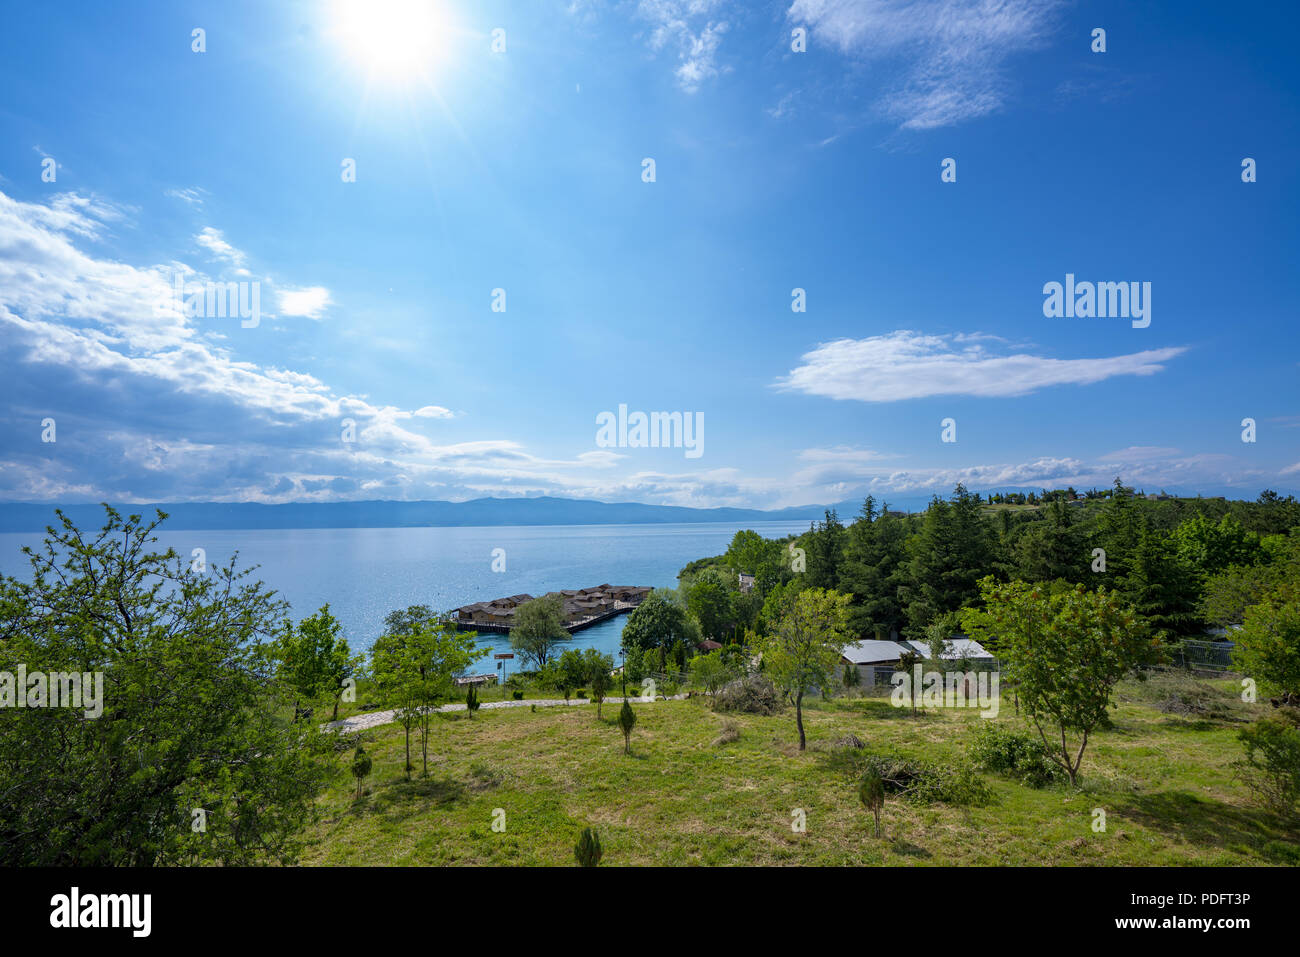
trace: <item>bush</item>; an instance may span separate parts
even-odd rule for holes
[[[716,709],[724,711],[732,711],[765,715],[772,715],[782,711],[783,703],[774,686],[768,679],[760,675],[751,675],[731,682],[719,689],[716,696]]]
[[[841,748],[831,753],[830,764],[849,775],[855,783],[872,774],[880,776],[885,792],[917,804],[939,803],[978,806],[988,803],[992,794],[971,764],[962,762],[946,765],[904,757],[893,752],[878,752]]]
[[[1237,733],[1245,748],[1245,758],[1233,764],[1238,776],[1252,791],[1259,802],[1275,812],[1292,819],[1300,818],[1300,709],[1283,706]]]
[[[1230,712],[1216,698],[1218,693],[1214,688],[1203,685],[1196,685],[1189,689],[1174,690],[1162,701],[1157,706],[1162,713],[1191,717],[1215,718],[1220,719],[1230,717]]]
[[[714,746],[719,746],[737,741],[741,735],[740,728],[732,721],[728,720],[723,723],[720,733],[712,742]]]
[[[984,720],[977,727],[968,748],[968,754],[975,766],[984,770],[1005,774],[1030,787],[1041,788],[1066,777],[1064,770],[1051,758],[1049,749],[1040,741],[1027,734],[1002,727]]]
[[[575,857],[579,866],[588,867],[593,867],[598,865],[603,855],[603,851],[597,834],[592,828],[584,828],[582,832],[578,843],[575,848]]]
[[[523,700],[524,696],[524,692],[521,690],[512,690],[512,696],[513,700]]]

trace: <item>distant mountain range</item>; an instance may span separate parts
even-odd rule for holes
[[[174,503],[115,505],[124,514],[152,515],[155,508],[168,513],[167,529],[381,528],[386,527],[568,525],[800,521],[821,520],[826,507],[813,505],[769,511],[743,508],[695,508],[634,503],[611,503],[550,497],[527,498],[484,498],[461,502],[429,501],[362,501],[356,502],[265,504],[253,503]],[[54,504],[0,503],[0,532],[39,532],[54,521]],[[102,525],[103,509],[99,504],[58,505],[82,530]],[[836,506],[844,516],[846,506]]]
[[[460,502],[432,501],[375,501],[277,504],[243,503],[173,503],[118,505],[120,512],[152,515],[155,507],[169,514],[166,529],[234,529],[580,525],[703,523],[813,522],[821,520],[827,510],[834,509],[846,525],[861,512],[862,497],[829,505],[809,505],[772,510],[728,507],[696,508],[636,503],[612,503],[544,496],[528,498],[483,498]],[[39,532],[54,521],[54,503],[0,503],[0,532]],[[102,525],[103,510],[99,504],[59,505],[82,530]],[[914,494],[903,496],[884,496],[891,510],[923,511],[931,496]],[[1256,496],[1238,490],[1214,489],[1202,494],[1252,499]],[[994,492],[1040,492],[1038,487],[1002,487],[988,490]],[[1197,494],[1169,488],[1171,494]]]

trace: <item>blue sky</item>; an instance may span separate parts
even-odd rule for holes
[[[0,43],[0,500],[17,501],[439,499],[548,494],[616,501],[772,507],[861,497],[912,498],[951,488],[1109,484],[1116,474],[1151,490],[1238,494],[1300,490],[1300,334],[1297,330],[1297,118],[1294,14],[1202,4],[830,0],[469,3],[404,0],[267,4],[242,2],[39,5],[10,15]],[[1076,280],[1151,283],[1151,320],[1044,317],[1044,285]],[[703,417],[700,450],[598,446],[596,418],[619,407]],[[259,322],[189,315],[164,296],[180,281],[257,284]],[[956,160],[957,182],[941,182],[943,159]],[[1245,157],[1256,160],[1257,182],[1241,181]],[[806,312],[791,311],[793,289],[805,289]],[[791,50],[795,29],[807,30],[806,52]],[[1254,419],[1256,442],[1242,442],[1243,418]],[[1096,27],[1106,30],[1106,52],[1091,51]],[[940,441],[946,418],[956,421],[956,442]]]

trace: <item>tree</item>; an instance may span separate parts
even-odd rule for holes
[[[1276,565],[1266,564],[1253,566],[1233,566],[1223,570],[1209,578],[1202,589],[1197,609],[1200,616],[1212,624],[1222,626],[1241,624],[1248,608],[1260,602],[1283,582]]]
[[[1118,584],[1117,591],[1146,620],[1157,636],[1163,639],[1201,632],[1201,623],[1197,615],[1197,572],[1180,559],[1169,536],[1153,529],[1144,529],[1139,536],[1138,545],[1127,564],[1126,572]]]
[[[1260,681],[1267,689],[1300,701],[1300,596],[1279,592],[1248,608],[1241,628],[1234,633],[1233,661],[1241,673]]]
[[[636,719],[635,713],[631,707],[629,702],[625,697],[619,716],[619,725],[625,737],[625,754],[630,754],[630,734],[633,729]]]
[[[1018,539],[1012,556],[1021,579],[1029,581],[1049,581],[1060,579],[1072,582],[1081,582],[1089,572],[1088,550],[1079,531],[1072,522],[1070,508],[1057,497],[1049,503],[1046,520],[1032,522]]]
[[[816,525],[805,538],[807,551],[806,586],[834,589],[839,581],[840,567],[843,560],[846,531],[834,509],[824,512],[824,520]]]
[[[581,688],[587,683],[590,669],[590,664],[581,651],[574,649],[566,649],[559,657],[548,664],[548,668],[553,669],[554,686],[561,690],[567,703],[574,689]]]
[[[904,610],[899,601],[899,589],[907,582],[907,520],[888,513],[887,506],[877,517],[873,500],[869,498],[862,515],[848,530],[844,561],[841,567],[840,588],[855,596],[849,619],[856,634],[874,635],[879,639],[887,639],[895,629],[901,628],[905,620]]]
[[[511,646],[527,665],[532,665],[539,669],[544,667],[559,645],[570,640],[572,635],[563,626],[563,601],[560,595],[552,593],[524,603],[515,610],[515,622],[509,633]]]
[[[716,695],[717,690],[728,682],[731,676],[730,670],[724,662],[720,651],[714,651],[707,654],[696,656],[690,660],[690,675],[693,682],[704,688],[711,697]]]
[[[439,622],[439,615],[427,605],[413,605],[403,609],[397,609],[390,612],[384,618],[384,634],[410,636],[428,627],[435,627]]]
[[[698,643],[700,632],[699,626],[689,614],[675,591],[668,589],[656,589],[639,604],[628,617],[622,635],[623,647],[630,656],[635,648],[638,652],[648,649],[669,648],[677,641],[693,646]]]
[[[859,797],[866,808],[874,814],[874,831],[876,838],[882,835],[881,815],[885,801],[885,788],[884,781],[878,770],[870,769],[865,774],[860,784],[859,791]]]
[[[1077,775],[1091,733],[1107,721],[1114,685],[1124,676],[1157,658],[1158,644],[1149,637],[1147,627],[1133,609],[1103,587],[1094,592],[1082,587],[1032,585],[1024,582],[998,583],[989,577],[980,582],[984,609],[968,609],[962,617],[968,632],[993,647],[1010,662],[1017,682],[1020,700],[1054,761],[1066,772],[1072,785],[1077,784]],[[1069,732],[1080,736],[1077,752],[1067,742]],[[1049,742],[1045,728],[1052,729],[1054,742]]]
[[[737,622],[734,600],[738,594],[738,590],[731,588],[717,569],[709,569],[685,588],[687,609],[699,623],[701,632],[705,636],[719,641],[734,632]]]
[[[578,843],[575,848],[575,857],[579,866],[586,867],[594,867],[598,865],[603,853],[597,833],[589,827],[583,829]]]
[[[351,772],[357,782],[357,800],[361,799],[363,781],[372,771],[372,759],[364,749],[359,737],[351,767]]]
[[[295,629],[287,620],[276,649],[281,665],[281,675],[301,700],[312,706],[323,701],[332,702],[333,710],[332,720],[337,720],[340,700],[346,681],[355,675],[362,659],[351,655],[346,639],[342,636],[342,625],[331,615],[328,602],[315,614],[302,620]]]
[[[786,570],[782,557],[782,546],[780,542],[765,538],[751,530],[737,531],[723,557],[726,565],[738,573],[742,572],[755,575],[755,591],[762,595],[783,578]]]
[[[898,672],[909,676],[908,686],[910,690],[909,696],[913,718],[917,713],[916,699],[918,690],[916,681],[911,680],[915,666],[924,660],[920,653],[908,647],[905,651],[900,654],[898,665]]]
[[[1097,538],[1106,555],[1107,575],[1120,579],[1125,577],[1136,554],[1145,529],[1145,523],[1135,504],[1133,488],[1124,486],[1118,476],[1099,520]]]
[[[602,703],[612,683],[611,673],[613,668],[613,661],[612,656],[604,654],[592,648],[584,649],[584,658],[586,681],[590,690],[590,696],[597,704],[597,715],[600,720]]]
[[[810,588],[790,597],[772,634],[761,640],[760,649],[765,673],[775,686],[789,693],[795,702],[800,751],[806,750],[806,738],[802,718],[802,700],[809,690],[827,687],[845,646],[850,640],[847,615],[850,596],[819,588]]]
[[[958,483],[949,502],[933,498],[924,516],[920,533],[910,541],[909,582],[905,590],[909,633],[914,637],[922,638],[925,628],[936,615],[959,610],[974,602],[978,594],[978,580],[989,572],[994,556],[994,538],[991,529],[982,516],[980,498]]]
[[[1182,564],[1195,570],[1198,580],[1202,580],[1231,566],[1253,565],[1263,557],[1258,535],[1247,531],[1230,515],[1223,515],[1216,524],[1201,513],[1180,523],[1173,533],[1173,547]]]
[[[1293,820],[1300,818],[1300,708],[1283,705],[1237,733],[1245,752],[1242,759],[1233,764],[1237,774],[1250,788],[1261,803],[1278,814]]]
[[[437,620],[435,624],[416,623],[414,632],[383,635],[377,639],[372,649],[372,667],[377,687],[387,703],[394,705],[397,719],[404,727],[406,742],[406,772],[408,779],[413,768],[410,757],[410,739],[412,730],[418,730],[423,759],[423,773],[427,775],[427,753],[435,707],[442,698],[449,697],[454,687],[453,679],[471,664],[488,653],[487,649],[478,649],[473,634],[459,631],[454,623],[448,620]]]
[[[61,511],[39,546],[22,549],[30,564],[30,580],[0,576],[0,689],[0,864],[11,866],[172,866],[182,864],[248,865],[273,860],[291,864],[298,856],[303,828],[316,817],[316,800],[330,774],[330,739],[312,722],[292,723],[293,690],[279,680],[272,646],[287,606],[231,560],[198,574],[172,550],[159,551],[154,533],[167,514],[148,520],[107,507],[101,530],[84,533]],[[13,707],[16,694],[32,693],[11,680],[21,664],[29,676],[77,673],[80,707]],[[201,810],[204,830],[191,828]]]

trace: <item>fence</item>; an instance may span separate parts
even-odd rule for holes
[[[1232,641],[1208,641],[1185,639],[1171,650],[1171,660],[1174,667],[1194,671],[1225,673],[1233,670],[1232,653],[1235,646]]]

